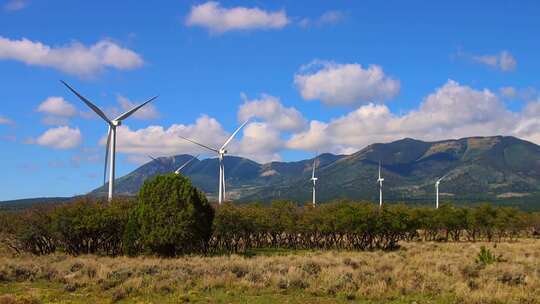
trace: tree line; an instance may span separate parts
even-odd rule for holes
[[[156,177],[144,183],[137,198],[117,199],[110,203],[89,197],[79,198],[73,202],[60,205],[35,207],[24,211],[0,213],[0,241],[3,246],[13,251],[42,255],[60,251],[71,255],[98,254],[111,256],[151,254],[170,256],[195,253],[204,254],[237,253],[256,248],[368,250],[378,249],[389,250],[397,248],[400,241],[494,241],[513,240],[517,238],[538,236],[540,232],[540,213],[523,212],[515,208],[485,204],[474,207],[458,207],[444,204],[438,209],[401,205],[386,205],[381,209],[373,203],[341,201],[315,206],[308,205],[302,206],[286,201],[277,201],[268,206],[260,204],[248,204],[238,205],[227,203],[220,206],[211,206],[204,195],[194,187],[188,179],[180,175],[170,174]]]

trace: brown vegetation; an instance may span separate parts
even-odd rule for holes
[[[148,257],[143,258],[83,256],[71,257],[64,255],[0,257],[0,285],[15,287],[22,284],[34,290],[34,300],[42,299],[47,293],[47,289],[35,288],[42,282],[54,283],[63,294],[76,293],[83,295],[98,295],[112,302],[130,299],[151,299],[159,295],[162,302],[199,301],[216,301],[219,294],[230,302],[239,301],[238,295],[291,294],[304,294],[317,299],[332,299],[337,302],[363,299],[378,302],[395,301],[400,304],[400,299],[419,299],[420,304],[429,299],[430,303],[540,303],[540,240],[522,239],[515,242],[493,243],[455,243],[411,242],[403,243],[400,250],[391,252],[379,251],[356,252],[352,251],[302,251],[251,257],[236,255],[208,257],[195,256],[172,259]],[[483,264],[477,261],[481,246],[485,246],[495,257],[492,263]],[[14,303],[15,295],[8,295],[0,298],[0,303]]]

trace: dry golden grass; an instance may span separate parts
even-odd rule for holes
[[[10,294],[0,298],[0,303],[16,303],[16,297],[31,291],[34,300],[45,302],[62,300],[70,294],[82,295],[81,301],[73,297],[65,303],[82,303],[92,297],[99,300],[152,303],[174,303],[184,301],[199,302],[239,302],[270,303],[274,298],[270,294],[290,295],[300,299],[294,303],[324,302],[324,298],[332,302],[346,302],[350,300],[363,300],[380,303],[412,303],[412,299],[418,303],[540,303],[540,240],[520,240],[513,243],[403,243],[400,250],[389,252],[378,251],[370,252],[317,251],[248,257],[241,256],[191,257],[168,259],[149,257],[132,258],[124,257],[115,258],[91,256],[71,257],[65,255],[0,257],[0,294]],[[474,262],[482,244],[487,247],[500,259],[493,264],[482,266]],[[241,295],[263,295],[250,301],[246,300]]]

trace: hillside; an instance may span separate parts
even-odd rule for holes
[[[463,200],[525,200],[536,197],[540,190],[540,146],[514,137],[491,137],[477,137],[431,142],[426,142],[407,138],[389,143],[371,145],[351,155],[324,154],[320,156],[318,196],[321,201],[343,198],[367,200],[376,199],[378,194],[376,179],[378,162],[382,161],[385,199],[393,201],[414,201],[425,202],[433,200],[435,179],[448,173],[440,188],[442,199]],[[294,162],[276,162],[261,164],[240,157],[226,156],[225,163],[228,198],[238,201],[271,201],[277,199],[290,199],[301,202],[309,200],[311,193],[309,178],[311,173],[312,159]],[[173,171],[189,159],[190,155],[179,155],[172,157],[163,157],[143,165],[131,173],[116,180],[118,194],[135,194],[147,177]],[[218,159],[205,159],[192,162],[183,172],[192,179],[193,183],[212,197],[217,188]],[[93,190],[93,193],[103,193],[104,188]]]

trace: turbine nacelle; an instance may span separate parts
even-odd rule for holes
[[[108,131],[105,158],[104,183],[105,185],[108,164],[110,165],[109,180],[108,200],[111,201],[114,193],[115,169],[116,140],[116,127],[120,126],[123,120],[129,117],[145,105],[157,98],[156,96],[122,114],[111,121],[104,112],[89,100],[80,94],[64,81],[61,81],[66,87],[107,123],[109,127]]]
[[[219,162],[219,186],[218,191],[219,189],[218,201],[220,205],[225,198],[225,184],[224,161],[224,157],[227,152],[226,148],[228,144],[232,141],[234,137],[249,121],[249,118],[239,127],[233,132],[219,149],[207,146],[203,144],[197,142],[191,139],[179,135],[179,137],[203,148],[218,154]]]

